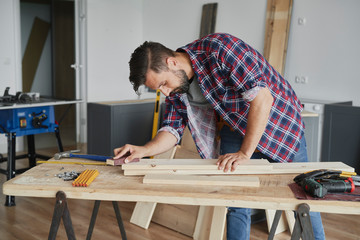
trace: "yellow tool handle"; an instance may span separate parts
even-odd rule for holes
[[[152,135],[152,139],[156,136],[158,128],[159,115],[160,107],[160,97],[161,93],[160,90],[156,90],[156,97],[154,110],[153,123]],[[153,159],[153,156],[149,157],[152,159]]]
[[[159,115],[160,105],[160,90],[157,90],[156,93],[156,98],[154,112],[153,122],[152,137],[153,139],[156,136],[158,128]]]
[[[70,164],[87,165],[100,165],[104,166],[107,164],[103,162],[73,162],[57,161],[37,161],[37,163],[42,163],[59,164]]]

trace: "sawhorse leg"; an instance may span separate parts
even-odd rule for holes
[[[7,134],[8,142],[8,148],[7,167],[7,180],[9,180],[15,177],[15,162],[16,158],[15,154],[16,144],[16,133],[9,133]],[[13,196],[6,196],[6,199],[5,206],[15,206],[15,197]]]
[[[62,143],[60,136],[59,129],[57,126],[55,129],[55,134],[57,141],[59,152],[63,152],[64,151]]]
[[[291,236],[291,240],[299,240],[301,236],[302,240],[315,240],[314,236],[309,212],[310,212],[310,207],[305,203],[299,205],[297,210],[296,211],[296,218],[294,228]],[[277,226],[282,213],[282,210],[277,210],[275,214],[274,220],[268,237],[268,240],[272,240],[274,237]]]
[[[35,140],[34,135],[27,135],[28,152],[29,166],[29,168],[35,167],[36,165],[36,159],[35,144]]]
[[[100,200],[96,200],[95,202],[93,211],[86,239],[89,240],[91,239],[92,234],[93,230],[96,220],[97,215],[101,201]],[[127,239],[125,230],[120,212],[118,205],[116,201],[112,201],[113,206],[117,220],[121,235],[122,239],[125,240]]]
[[[61,191],[58,191],[56,195],[56,201],[53,216],[51,225],[48,239],[50,240],[54,240],[56,239],[56,235],[60,224],[61,218],[63,219],[63,223],[65,227],[66,233],[69,240],[76,240],[75,235],[72,224],[69,210],[67,206],[67,202],[65,193]]]

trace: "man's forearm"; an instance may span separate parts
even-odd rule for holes
[[[250,107],[248,115],[246,131],[242,145],[240,151],[250,158],[257,146],[262,136],[266,126],[269,116],[273,101],[273,98],[268,88],[262,88],[259,92],[255,99],[250,103]]]
[[[177,138],[172,134],[168,132],[164,131],[162,131],[157,134],[154,139],[153,139],[144,145],[146,149],[146,155],[149,156],[153,156],[164,152],[170,149],[171,147],[175,146],[177,142]]]

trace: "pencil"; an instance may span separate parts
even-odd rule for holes
[[[99,175],[99,172],[96,170],[95,169],[91,177],[86,181],[85,186],[86,187],[88,187],[93,180]]]
[[[81,173],[73,182],[72,184],[73,186],[77,186],[78,183],[83,179],[85,175],[89,170],[87,169]]]
[[[92,170],[88,170],[88,171],[81,180],[80,183],[79,181],[77,186],[83,186],[83,185],[87,180],[91,174],[92,172]]]

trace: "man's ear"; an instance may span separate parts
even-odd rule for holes
[[[166,61],[168,68],[174,70],[174,68],[177,68],[179,63],[178,62],[176,58],[174,57],[168,57],[166,60]]]

